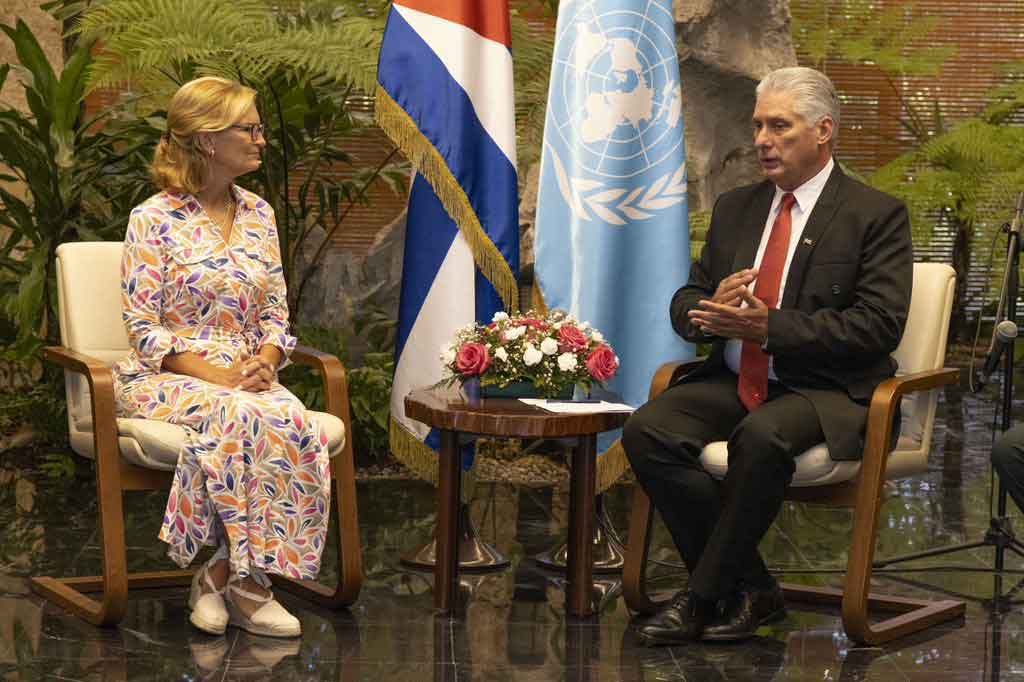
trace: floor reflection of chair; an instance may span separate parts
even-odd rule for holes
[[[127,354],[130,347],[121,317],[120,294],[120,267],[122,244],[111,242],[79,242],[58,246],[56,266],[62,346],[46,348],[45,357],[65,369],[70,439],[74,452],[95,459],[97,497],[103,572],[101,576],[67,578],[33,577],[31,586],[38,593],[95,625],[112,625],[122,620],[129,588],[187,585],[192,572],[176,570],[129,574],[127,569],[123,493],[130,490],[169,489],[179,447],[186,437],[184,429],[166,422],[117,418],[110,364]],[[322,376],[328,414],[318,413],[331,438],[332,514],[338,537],[339,584],[329,589],[313,581],[274,580],[276,585],[322,603],[342,607],[356,600],[362,580],[361,551],[357,517],[347,382],[343,365],[332,356],[301,346],[291,355],[293,361],[313,367]],[[84,595],[89,592],[103,592],[99,601]]]

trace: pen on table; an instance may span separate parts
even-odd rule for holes
[[[567,404],[578,403],[598,403],[603,402],[599,399],[564,400],[562,399],[547,399],[545,403],[563,403]]]

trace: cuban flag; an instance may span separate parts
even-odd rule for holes
[[[603,332],[620,359],[620,371],[608,386],[634,407],[645,403],[654,371],[665,361],[691,359],[694,350],[674,333],[668,316],[672,294],[687,281],[690,260],[684,134],[679,67],[675,42],[672,0],[562,0],[559,7],[546,119],[536,221],[536,279],[546,307],[564,309]],[[614,433],[599,440],[598,489],[604,489],[621,475],[628,463]]]
[[[395,0],[391,7],[379,57],[376,108],[377,122],[417,169],[409,199],[391,411],[390,445],[393,453],[422,478],[436,480],[438,434],[405,416],[403,400],[410,390],[434,384],[442,378],[441,352],[459,327],[475,321],[490,322],[496,311],[517,309],[519,238],[511,32],[507,0]]]

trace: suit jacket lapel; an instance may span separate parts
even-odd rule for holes
[[[748,218],[740,233],[732,267],[729,274],[752,267],[762,237],[774,194],[774,185],[766,180],[758,189],[747,213]]]
[[[844,175],[837,162],[827,181],[806,223],[790,264],[780,308],[789,308],[793,307],[801,288],[809,257],[824,232],[828,227],[839,204],[839,189]]]

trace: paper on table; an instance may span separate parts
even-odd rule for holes
[[[519,401],[532,406],[538,407],[554,413],[571,414],[587,414],[613,412],[632,412],[636,409],[627,404],[604,401],[574,401],[522,398]]]

